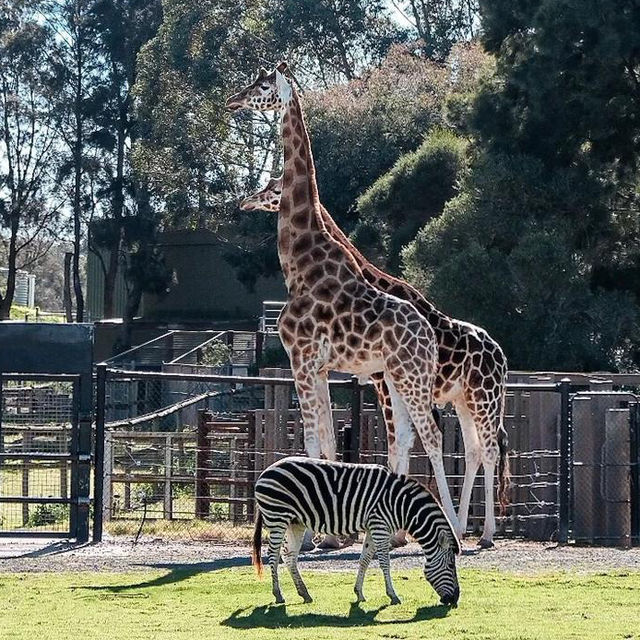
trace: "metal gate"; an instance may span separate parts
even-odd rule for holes
[[[571,476],[571,537],[577,542],[602,545],[628,546],[640,543],[640,422],[639,397],[633,393],[624,391],[579,391],[571,396],[570,410],[572,471]]]
[[[0,536],[20,535],[73,538],[85,542],[89,536],[92,406],[92,360],[93,326],[79,324],[69,325],[1,323],[0,331]]]

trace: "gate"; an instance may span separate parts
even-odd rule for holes
[[[570,457],[572,463],[570,500],[571,514],[571,538],[577,542],[602,545],[629,546],[640,543],[640,420],[639,397],[633,393],[624,391],[578,391],[571,396],[570,409],[571,438]]]
[[[93,325],[69,324],[1,323],[0,331],[0,536],[20,535],[74,538],[81,542],[88,540],[89,532],[92,408],[92,359]]]

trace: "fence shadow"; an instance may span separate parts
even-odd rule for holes
[[[378,625],[413,623],[421,621],[447,617],[450,608],[442,605],[419,607],[411,619],[398,619],[379,621],[375,619],[378,614],[390,606],[384,605],[369,611],[363,610],[358,603],[351,603],[347,616],[329,614],[303,613],[296,615],[291,615],[286,605],[264,605],[252,608],[238,609],[219,624],[238,629],[262,628],[271,629],[321,627],[364,627]],[[241,615],[249,610],[248,615]]]

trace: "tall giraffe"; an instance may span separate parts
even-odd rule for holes
[[[485,475],[485,521],[480,546],[491,547],[495,528],[495,519],[493,499],[493,482],[496,463],[498,464],[498,496],[502,513],[507,505],[508,461],[506,450],[506,433],[503,426],[504,401],[507,364],[501,348],[484,330],[471,324],[450,318],[438,310],[411,285],[382,271],[369,262],[344,234],[325,208],[321,207],[324,223],[331,236],[344,245],[359,265],[366,280],[375,287],[411,302],[433,326],[438,344],[438,367],[434,390],[434,401],[440,405],[452,402],[460,421],[465,449],[465,475],[458,512],[458,535],[463,536],[466,530],[471,493],[479,465],[483,464]],[[275,212],[279,210],[282,185],[282,178],[272,178],[262,190],[244,199],[239,206],[245,210],[260,209]],[[387,426],[389,442],[393,441],[394,427],[388,390],[382,377],[376,374],[372,377]]]
[[[279,334],[289,356],[305,429],[305,448],[309,456],[335,459],[335,443],[329,399],[328,374],[330,370],[348,372],[364,378],[379,374],[387,386],[395,423],[395,439],[391,445],[396,472],[407,473],[414,426],[430,459],[444,510],[454,526],[457,522],[444,470],[442,455],[442,435],[432,415],[433,389],[437,355],[437,345],[432,327],[412,304],[379,290],[368,283],[352,254],[327,231],[319,200],[310,143],[297,93],[283,74],[287,66],[282,63],[272,73],[261,70],[257,80],[226,101],[229,109],[282,110],[282,135],[284,154],[284,170],[278,218],[278,253],[288,292],[288,299],[278,321]]]

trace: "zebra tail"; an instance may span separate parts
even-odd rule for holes
[[[509,458],[507,448],[507,433],[502,427],[498,434],[499,457],[498,468],[498,497],[500,508],[500,517],[505,516],[507,507],[510,501],[510,471]]]
[[[254,530],[252,552],[252,564],[255,568],[259,578],[262,578],[263,568],[261,549],[262,543],[262,528],[263,520],[261,511],[258,509]]]

